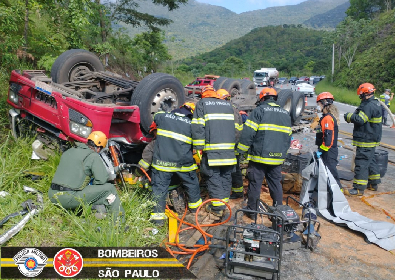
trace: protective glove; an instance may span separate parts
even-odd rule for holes
[[[323,152],[317,151],[316,150],[315,154],[314,154],[316,159],[319,159],[321,157],[322,153]]]
[[[348,113],[350,112],[344,114],[344,118],[347,123],[350,123],[350,119],[349,121],[348,118],[349,114],[351,118],[352,113]]]
[[[137,168],[135,169],[133,174],[137,177],[140,177],[144,175],[140,168]]]

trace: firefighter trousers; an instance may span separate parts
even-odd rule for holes
[[[228,202],[230,196],[232,185],[232,173],[236,167],[234,165],[218,166],[208,166],[208,159],[206,154],[203,154],[201,163],[200,172],[205,178],[210,198],[217,198]],[[225,203],[214,201],[210,204],[212,204],[213,210],[222,210],[226,208]]]
[[[333,176],[340,188],[342,188],[342,187],[338,173],[337,169],[338,159],[338,149],[337,147],[333,148],[333,147],[327,151],[323,151],[321,157],[325,165],[329,170]]]
[[[169,188],[169,185],[172,179],[173,175],[179,177],[182,182],[182,184],[185,188],[188,196],[188,205],[190,209],[196,209],[202,202],[200,195],[200,191],[199,182],[197,176],[196,171],[184,172],[166,172],[157,170],[153,168],[152,171],[152,190],[153,198],[156,202],[151,218],[156,219],[160,219],[165,218],[164,214],[166,205],[166,200]]]
[[[242,193],[244,189],[243,186],[243,178],[242,173],[240,167],[240,156],[238,155],[236,155],[237,160],[237,164],[235,168],[235,172],[232,172],[231,176],[232,178],[232,192],[241,193]]]
[[[354,172],[355,172],[353,183],[353,187],[363,191],[367,188],[367,185],[376,185],[381,183],[379,166],[377,164],[375,156],[375,147],[371,148],[367,148],[357,147],[356,151],[355,164],[355,168]]]
[[[281,172],[281,165],[268,165],[254,162],[250,161],[249,166],[247,172],[247,176],[249,180],[248,191],[248,198],[247,209],[256,210],[256,205],[257,201],[260,197],[261,189],[263,181],[265,177],[268,184],[270,195],[273,201],[273,205],[282,205],[283,195],[282,187],[281,182],[282,177]]]
[[[121,202],[116,189],[114,185],[110,183],[108,183],[101,185],[87,185],[84,189],[77,191],[62,191],[54,190],[50,188],[48,192],[49,197],[52,203],[60,203],[64,209],[75,209],[81,206],[81,203],[85,203],[91,205],[105,205],[106,209],[113,214],[114,221],[117,217],[121,217],[123,223],[125,220],[124,216],[125,212],[121,204]]]

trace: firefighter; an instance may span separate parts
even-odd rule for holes
[[[242,198],[244,189],[243,184],[243,178],[242,173],[240,167],[240,158],[239,153],[235,150],[236,160],[237,158],[237,163],[235,167],[235,171],[231,173],[232,183],[232,189],[231,187],[232,192],[229,198],[234,199]],[[242,116],[239,111],[235,104],[232,104],[234,117],[235,121],[235,134],[236,142],[235,149],[236,149],[243,127],[243,121]],[[218,89],[217,94],[219,99],[230,101],[231,96],[227,90],[223,89]]]
[[[345,194],[351,196],[362,196],[366,187],[370,190],[377,191],[379,182],[381,183],[378,164],[377,166],[375,155],[375,147],[380,144],[382,133],[382,112],[380,103],[374,96],[375,89],[373,85],[369,83],[364,83],[359,86],[357,93],[361,101],[361,103],[354,113],[348,113],[344,114],[344,119],[349,123],[354,123],[353,136],[352,144],[357,147],[356,149],[355,166],[355,173],[353,183],[353,189],[343,191]]]
[[[210,198],[216,198],[228,202],[231,191],[231,186],[232,180],[231,175],[237,163],[235,152],[235,142],[236,144],[234,110],[230,102],[219,97],[210,85],[202,89],[204,97],[197,103],[193,118],[192,125],[193,144],[199,155],[203,150],[200,168],[201,174],[205,177]],[[206,211],[222,218],[226,206],[221,201],[214,201],[210,204],[206,204]]]
[[[264,88],[260,93],[260,104],[252,112],[244,125],[240,141],[238,145],[238,150],[241,155],[248,151],[247,159],[249,160],[249,166],[247,172],[247,176],[249,180],[247,210],[256,210],[256,203],[260,196],[261,188],[264,177],[266,177],[268,184],[270,195],[273,201],[273,206],[282,205],[283,195],[281,181],[282,177],[281,172],[281,166],[286,157],[287,151],[290,146],[292,130],[291,127],[291,119],[289,113],[276,104],[277,96],[276,90],[272,88]],[[249,215],[251,219],[254,215]]]
[[[76,147],[70,149],[63,153],[48,192],[49,197],[52,203],[59,203],[66,209],[77,209],[80,205],[81,201],[93,206],[104,205],[107,210],[112,213],[114,220],[120,216],[124,222],[124,211],[116,189],[112,183],[108,183],[109,177],[105,166],[99,154],[102,149],[106,146],[108,140],[105,134],[100,131],[94,131],[87,137],[87,144],[77,142]]]
[[[317,104],[320,108],[323,114],[319,122],[320,125],[317,130],[316,137],[316,144],[318,147],[318,151],[324,163],[330,171],[341,189],[342,187],[338,173],[336,168],[338,161],[338,147],[337,149],[338,131],[339,115],[337,107],[333,103],[334,99],[333,95],[329,92],[321,92],[317,97]]]
[[[157,126],[157,135],[154,147],[152,165],[152,184],[153,194],[156,204],[150,218],[151,222],[159,226],[163,226],[166,218],[165,214],[166,198],[171,180],[173,175],[178,176],[187,192],[189,201],[188,205],[189,209],[193,214],[202,203],[198,178],[196,172],[197,166],[194,161],[192,153],[192,140],[191,123],[194,107],[194,103],[185,103],[181,108],[169,113],[165,112],[159,112],[155,114],[154,121]]]
[[[384,93],[381,96],[380,94],[380,99],[389,109],[390,107],[390,102],[392,101],[394,94],[393,92],[392,94],[390,89],[386,89]],[[390,126],[387,123],[388,112],[387,112],[386,108],[382,106],[382,124],[386,126]]]

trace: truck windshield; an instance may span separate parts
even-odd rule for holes
[[[254,77],[268,77],[268,73],[264,72],[254,72]]]

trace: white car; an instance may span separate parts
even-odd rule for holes
[[[315,93],[315,87],[309,84],[308,82],[304,81],[297,81],[296,84],[292,85],[291,88],[294,91],[298,91],[303,92],[305,96],[308,96],[313,97],[313,96]]]

